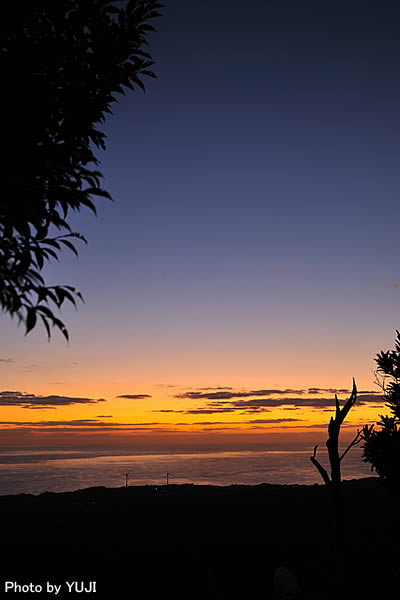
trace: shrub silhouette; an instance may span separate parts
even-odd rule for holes
[[[400,333],[396,329],[395,350],[381,351],[375,359],[378,365],[377,372],[383,376],[379,383],[384,393],[386,404],[393,416],[386,416],[380,415],[380,421],[376,424],[382,428],[377,430],[372,426],[363,426],[363,461],[371,463],[371,470],[375,470],[385,484],[396,487],[400,487],[400,432],[399,428],[400,422]]]
[[[72,232],[67,220],[69,213],[86,207],[95,212],[94,197],[112,198],[100,185],[101,173],[95,168],[98,163],[92,149],[105,149],[105,136],[95,125],[104,122],[117,93],[125,93],[123,88],[145,88],[141,80],[142,75],[156,77],[149,68],[153,63],[149,54],[143,50],[148,32],[156,30],[147,22],[160,14],[156,10],[162,6],[155,0],[131,0],[123,2],[104,0],[23,0],[16,2],[8,2],[3,6],[1,44],[3,101],[2,114],[3,173],[0,212],[0,309],[25,323],[27,334],[40,318],[50,339],[50,325],[58,328],[68,341],[68,332],[63,322],[54,315],[53,308],[60,309],[65,299],[74,304],[81,295],[71,286],[46,286],[41,272],[47,260],[56,259],[61,248],[66,247],[77,255],[76,240],[86,241],[80,233]]]

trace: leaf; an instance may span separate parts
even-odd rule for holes
[[[145,87],[141,80],[138,77],[134,76],[133,78],[132,76],[132,81],[144,91],[142,92],[146,92]]]
[[[72,243],[67,240],[63,239],[60,239],[60,243],[64,244],[66,246],[77,256],[78,256],[78,252]]]
[[[34,249],[36,260],[36,262],[39,269],[42,269],[44,265],[44,261],[43,257],[46,256],[44,251],[40,248],[36,248]]]
[[[59,319],[55,317],[53,317],[53,324],[59,329],[66,339],[68,341],[69,341],[69,337],[68,332],[63,322]]]
[[[58,256],[55,251],[49,248],[45,249],[46,255],[51,255],[58,263],[59,259]]]
[[[79,239],[85,243],[87,244],[88,243],[86,237],[81,234],[77,232],[73,232],[64,237],[73,237]]]
[[[40,315],[42,322],[45,327],[46,331],[47,331],[48,341],[50,341],[51,335],[50,328],[47,320],[45,316],[41,315]]]
[[[76,303],[75,299],[71,293],[64,287],[63,289],[64,299],[65,301],[65,297],[67,299],[76,307]]]
[[[53,320],[54,316],[52,312],[48,307],[42,305],[38,305],[34,308],[36,308],[36,310],[42,313],[49,318]]]
[[[41,242],[43,243],[49,245],[57,249],[60,249],[60,245],[59,244],[56,240],[52,239],[46,239]]]
[[[37,318],[36,315],[35,309],[32,307],[26,307],[27,311],[26,326],[25,336],[26,335],[35,327]]]
[[[113,200],[112,196],[106,191],[100,188],[96,188],[92,187],[85,190],[85,192],[89,194],[96,195],[107,198],[108,199]]]
[[[60,308],[64,301],[65,297],[65,293],[62,287],[60,286],[56,286],[53,288],[57,298],[57,306]]]

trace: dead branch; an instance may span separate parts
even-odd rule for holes
[[[328,439],[326,443],[331,471],[330,477],[326,470],[319,462],[316,458],[317,444],[314,448],[313,456],[309,456],[311,461],[320,474],[325,484],[338,490],[341,483],[341,461],[351,448],[362,440],[361,432],[357,430],[357,434],[341,456],[339,454],[339,437],[341,425],[349,412],[356,402],[357,396],[357,390],[354,378],[353,379],[353,388],[350,396],[342,408],[340,406],[339,399],[335,393],[335,416],[330,418],[328,429]]]
[[[348,515],[348,511],[346,508],[343,495],[341,475],[341,462],[344,457],[352,447],[361,441],[361,432],[357,430],[357,434],[340,457],[339,451],[339,438],[340,430],[344,420],[356,401],[357,395],[355,380],[353,378],[353,388],[350,396],[342,408],[340,406],[339,399],[335,393],[335,415],[330,418],[328,429],[328,438],[326,443],[331,471],[329,476],[327,471],[319,462],[316,457],[317,445],[314,448],[313,455],[309,458],[318,471],[327,487],[332,501],[333,513],[333,530],[328,536],[328,543],[331,549],[330,576],[332,583],[336,582],[332,589],[332,598],[339,597],[338,590],[343,589],[343,573],[348,565],[340,561],[341,553],[341,546],[342,536]]]
[[[314,448],[313,456],[309,456],[311,461],[317,469],[321,476],[325,484],[329,486],[331,482],[327,471],[326,470],[319,462],[316,458],[316,451],[318,447],[318,445],[317,444]]]
[[[359,444],[363,439],[362,435],[362,431],[358,430],[357,429],[357,434],[340,457],[340,461],[343,459],[352,447]]]

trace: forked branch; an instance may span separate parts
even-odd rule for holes
[[[315,445],[314,449],[313,456],[309,456],[311,461],[317,469],[320,474],[326,485],[330,485],[331,482],[327,471],[326,470],[319,462],[316,458],[316,453],[318,446],[319,445]]]
[[[353,446],[358,445],[362,440],[363,442],[362,431],[363,430],[357,430],[357,433],[353,440],[350,443],[346,449],[340,457],[340,461],[342,460]]]
[[[359,443],[362,439],[362,432],[358,431],[355,437],[341,456],[339,453],[339,439],[340,429],[347,415],[356,402],[357,396],[357,390],[354,378],[353,383],[352,393],[341,409],[337,395],[335,393],[335,416],[331,418],[328,427],[328,439],[326,443],[331,470],[330,477],[327,471],[316,458],[317,444],[314,448],[313,455],[309,458],[320,474],[325,484],[331,487],[338,488],[341,483],[341,462],[352,447]]]

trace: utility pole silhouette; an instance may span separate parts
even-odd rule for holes
[[[128,481],[129,473],[128,471],[125,475],[125,487],[128,487]]]
[[[171,475],[168,471],[166,474],[166,485],[169,485],[169,476]]]

